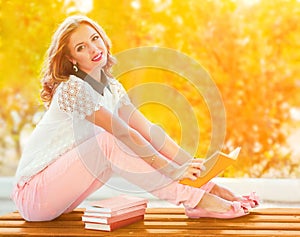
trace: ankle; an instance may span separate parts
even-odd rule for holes
[[[219,212],[225,212],[231,209],[231,202],[209,193],[205,193],[200,201],[197,205],[196,208],[200,208],[204,209],[208,211]]]

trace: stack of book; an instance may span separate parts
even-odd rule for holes
[[[144,219],[144,215],[147,207],[148,200],[143,198],[135,197],[124,194],[107,199],[96,201],[92,203],[86,208],[82,217],[82,220],[85,224],[85,228],[88,229],[108,231],[111,231],[128,225],[142,220]]]

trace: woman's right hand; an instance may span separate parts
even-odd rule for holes
[[[175,167],[174,169],[171,173],[171,178],[175,180],[180,180],[186,178],[193,180],[196,180],[201,175],[201,171],[205,171],[205,167],[203,164],[204,160],[202,159],[197,159],[194,159],[182,165],[178,168],[176,169]]]

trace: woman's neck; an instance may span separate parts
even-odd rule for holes
[[[88,73],[93,79],[99,82],[105,83],[102,81],[103,74],[102,76],[102,70],[94,70],[90,73]]]
[[[108,85],[108,81],[107,77],[103,71],[101,69],[99,72],[98,80],[95,79],[91,74],[87,74],[86,72],[79,70],[78,70],[74,75],[80,78],[85,81],[93,87],[98,93],[103,94],[103,91],[105,87],[108,87],[108,89],[110,89],[109,86]],[[94,73],[93,75],[95,75]]]

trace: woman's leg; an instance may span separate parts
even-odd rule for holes
[[[176,205],[183,204],[188,207],[195,207],[206,191],[181,184],[171,179],[162,174],[144,161],[125,145],[108,133],[99,140],[99,146],[103,149],[110,149],[110,152],[104,152],[107,154],[106,158],[110,164],[112,171],[132,183],[138,186],[147,192],[149,192],[160,199],[166,200]],[[117,188],[122,188],[124,191],[124,187],[114,187]]]
[[[200,218],[199,210],[206,210],[204,216],[207,215],[213,216],[212,212],[217,213],[217,216],[222,217],[231,218],[244,215],[244,211],[240,204],[240,203],[228,201],[207,192],[203,189],[211,190],[214,186],[214,183],[209,183],[203,187],[204,189],[191,187],[189,186],[183,185],[163,175],[151,166],[144,162],[141,158],[137,156],[127,147],[114,138],[111,134],[107,134],[106,139],[101,139],[112,148],[110,155],[106,158],[110,161],[112,170],[120,175],[124,178],[156,196],[161,199],[166,200],[177,205],[182,203],[189,211],[193,210],[193,216],[198,215]]]
[[[29,221],[42,221],[51,220],[66,212],[72,211],[76,207],[88,196],[103,185],[111,176],[112,172],[106,159],[101,159],[102,155],[98,146],[97,138],[91,138],[60,157],[46,168],[31,178],[28,182],[23,185],[18,184],[12,196],[22,216]]]
[[[110,177],[113,171],[129,181],[137,185],[161,199],[163,199],[175,204],[183,204],[190,209],[196,207],[205,193],[204,190],[186,186],[174,181],[163,175],[134,154],[128,147],[118,141],[109,133],[103,132],[79,145],[59,158],[45,169],[36,175],[28,182],[24,186],[17,188],[13,197],[20,212],[26,220],[35,221],[51,220],[63,213],[70,211],[78,205],[89,195],[103,185]]]

